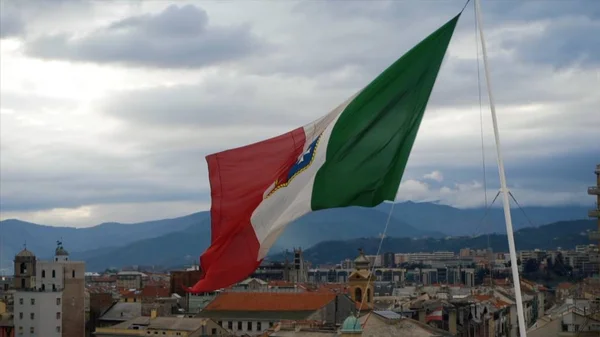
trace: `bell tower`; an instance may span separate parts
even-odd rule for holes
[[[27,290],[34,289],[36,284],[35,278],[36,272],[36,256],[30,251],[25,248],[15,256],[14,263],[14,288],[18,290]]]
[[[364,254],[363,250],[359,248],[359,255],[354,261],[355,269],[351,274],[348,279],[350,293],[350,297],[359,305],[363,302],[362,310],[368,310],[373,308],[374,284],[374,278],[371,273],[369,259]]]

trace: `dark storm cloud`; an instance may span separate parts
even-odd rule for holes
[[[68,33],[40,37],[26,43],[25,50],[28,55],[39,58],[102,63],[112,63],[154,67],[177,68],[199,68],[242,58],[248,55],[264,50],[266,44],[253,35],[248,25],[241,25],[233,27],[210,26],[207,13],[202,9],[192,5],[179,6],[171,5],[158,14],[135,16],[114,22],[107,26],[81,37]]]

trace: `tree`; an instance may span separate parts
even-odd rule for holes
[[[524,273],[534,273],[538,271],[539,269],[539,262],[536,260],[538,259],[528,259],[525,263],[525,264],[523,269]]]

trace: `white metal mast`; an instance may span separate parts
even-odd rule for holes
[[[484,66],[485,75],[491,111],[495,139],[500,182],[501,186],[500,190],[503,198],[503,204],[509,249],[512,273],[517,311],[520,337],[526,337],[526,329],[520,285],[520,280],[518,270],[516,251],[514,240],[509,198],[509,191],[507,186],[501,149],[494,99],[492,92],[490,75],[486,47],[483,30],[481,8],[480,0],[475,0],[475,7],[477,22],[481,44]]]

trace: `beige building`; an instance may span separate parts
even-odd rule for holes
[[[145,274],[140,272],[134,271],[122,271],[117,274],[117,278],[116,283],[117,288],[128,289],[143,289],[143,280],[146,276]]]
[[[29,279],[34,280],[25,288],[18,288],[15,294],[14,318],[14,324],[18,335],[24,337],[30,336],[57,337],[80,337],[85,335],[85,284],[84,280],[85,266],[84,262],[69,260],[69,255],[59,242],[52,261],[44,261],[36,260],[34,254],[26,250],[21,251],[15,258],[15,269],[22,269],[22,257],[26,256],[31,257],[36,261],[35,268],[28,269],[35,275],[25,276],[23,272],[21,279]]]
[[[157,335],[198,337],[211,336],[230,336],[229,332],[210,319],[202,318],[174,317],[157,317],[153,315],[149,317],[137,317],[110,327],[97,328],[95,332],[95,336],[112,337],[139,336],[144,336]]]

